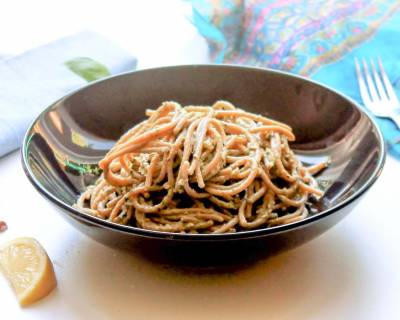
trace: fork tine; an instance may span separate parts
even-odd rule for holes
[[[383,67],[382,62],[380,56],[378,59],[378,63],[381,74],[384,84],[387,94],[388,98],[393,101],[399,103],[396,93],[395,93],[391,83]]]
[[[366,104],[368,104],[372,102],[370,97],[368,91],[365,81],[362,75],[360,66],[359,62],[357,58],[355,58],[356,71],[360,92],[362,99],[366,105],[367,107],[370,107]]]
[[[374,61],[371,58],[370,62],[372,70],[372,72],[376,87],[380,98],[383,100],[387,101],[389,97],[388,97],[382,82],[381,78],[378,73],[376,69]]]
[[[371,98],[372,101],[378,101],[379,99],[378,94],[377,92],[374,84],[365,59],[362,60],[363,66],[365,68],[363,68],[369,91]]]

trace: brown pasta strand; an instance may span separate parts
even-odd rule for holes
[[[138,124],[122,136],[116,144],[99,163],[103,173],[93,186],[89,186],[79,197],[75,206],[85,213],[114,222],[162,232],[187,233],[216,233],[235,232],[263,227],[267,227],[296,222],[308,216],[307,203],[310,196],[321,197],[322,193],[312,175],[327,167],[327,163],[318,164],[308,168],[304,167],[287,144],[295,139],[292,129],[286,124],[244,111],[225,101],[218,101],[212,106],[192,106],[182,107],[174,102],[164,102],[157,110],[146,110],[148,119]]]

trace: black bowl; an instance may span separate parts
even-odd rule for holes
[[[253,254],[255,250],[270,253],[291,248],[307,241],[322,233],[347,215],[380,175],[385,159],[384,143],[381,134],[372,120],[355,102],[333,90],[301,77],[267,69],[222,65],[190,65],[137,71],[116,76],[93,83],[55,102],[38,117],[26,134],[22,150],[24,170],[30,181],[41,194],[55,205],[72,224],[91,237],[105,244],[126,248],[132,245],[138,250],[190,257],[223,257],[224,261],[233,256],[237,257],[239,251]],[[325,195],[317,205],[317,211],[304,220],[286,225],[228,234],[211,235],[179,234],[151,231],[115,224],[80,212],[72,207],[80,192],[97,178],[97,163],[120,135],[143,118],[145,109],[158,106],[162,101],[173,100],[182,104],[209,105],[221,99],[230,101],[237,106],[249,111],[265,115],[289,124],[298,138],[292,146],[304,162],[312,164],[330,156],[332,164],[317,179],[326,189]]]

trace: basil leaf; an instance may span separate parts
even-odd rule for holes
[[[83,78],[89,82],[108,76],[111,74],[107,68],[102,64],[90,58],[86,57],[78,57],[65,62],[65,65],[73,72],[79,76]]]

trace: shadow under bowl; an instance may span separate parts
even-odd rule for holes
[[[36,189],[62,212],[64,217],[78,229],[95,239],[107,245],[134,250],[155,261],[200,265],[233,264],[242,263],[297,246],[321,234],[347,215],[379,176],[384,164],[385,150],[382,136],[371,118],[352,100],[327,87],[301,77],[282,72],[266,69],[224,65],[188,65],[152,69],[130,72],[95,82],[64,97],[46,109],[34,122],[26,134],[22,150],[22,161],[25,173]],[[316,179],[325,190],[325,194],[317,204],[315,212],[302,221],[280,226],[220,235],[178,234],[151,231],[112,223],[83,213],[72,207],[80,193],[98,177],[97,163],[124,132],[143,119],[145,109],[157,107],[162,101],[174,100],[183,105],[210,105],[219,100],[227,100],[245,110],[267,116],[286,123],[292,127],[297,139],[291,146],[302,161],[307,164],[313,164],[331,158],[331,165]]]

